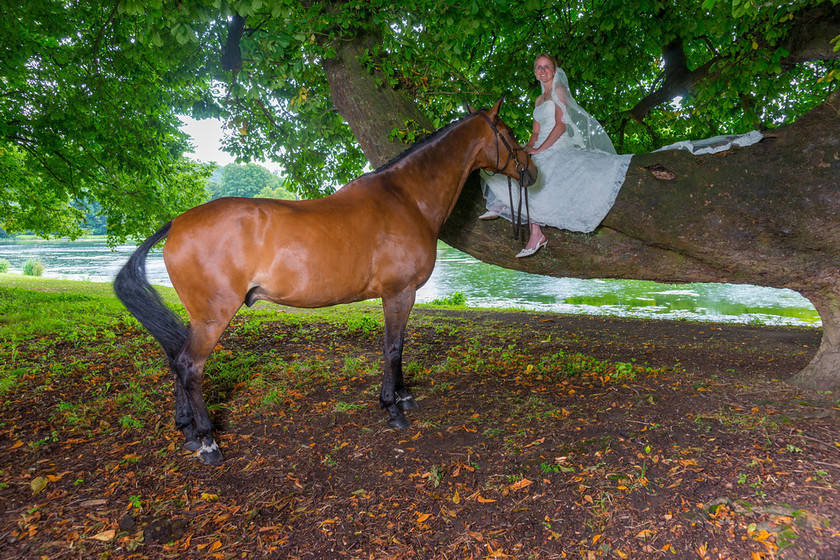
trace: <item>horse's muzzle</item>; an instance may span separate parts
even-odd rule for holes
[[[533,163],[529,157],[529,164],[520,174],[520,183],[523,187],[527,187],[532,185],[536,182],[538,171],[536,167]]]

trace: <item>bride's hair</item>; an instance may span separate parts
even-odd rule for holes
[[[553,56],[543,52],[538,55],[534,60],[534,66],[536,69],[536,61],[540,58],[545,58],[549,59],[555,68],[558,68],[560,66],[557,60]]]

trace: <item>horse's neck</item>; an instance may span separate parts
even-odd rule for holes
[[[453,209],[469,174],[473,171],[477,152],[477,143],[470,140],[470,127],[475,125],[469,121],[465,121],[445,133],[442,137],[411,154],[399,163],[398,170],[404,174],[399,182],[400,186],[416,203],[421,212],[429,219],[431,225],[438,231]]]

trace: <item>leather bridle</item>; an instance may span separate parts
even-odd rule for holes
[[[513,237],[519,240],[520,234],[524,240],[527,236],[527,230],[530,223],[530,215],[528,197],[528,190],[525,184],[528,164],[531,156],[526,152],[526,163],[524,164],[515,157],[516,151],[525,151],[523,147],[513,148],[492,120],[482,112],[478,113],[488,122],[496,137],[496,169],[490,172],[496,175],[505,169],[513,157],[518,174],[519,196],[518,205],[515,213],[513,213],[513,190],[510,176],[508,176],[508,187],[510,208],[512,213]],[[504,165],[500,166],[501,157],[499,140],[507,148],[508,154]],[[523,198],[525,203],[526,222],[522,222],[522,207]]]

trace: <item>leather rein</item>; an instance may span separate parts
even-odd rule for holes
[[[509,202],[512,214],[513,235],[514,239],[519,239],[521,235],[523,240],[527,238],[530,221],[530,215],[528,197],[528,189],[525,185],[525,178],[527,171],[527,166],[514,157],[517,151],[525,151],[522,147],[514,149],[498,129],[495,123],[483,111],[478,113],[488,122],[496,137],[496,169],[491,173],[498,174],[505,169],[513,157],[519,176],[518,182],[519,190],[519,197],[516,212],[513,211],[513,191],[511,177],[507,176],[508,184]],[[500,166],[501,155],[499,141],[509,150],[505,164]],[[522,219],[523,199],[526,219],[524,223]],[[526,162],[532,157],[526,152]]]

